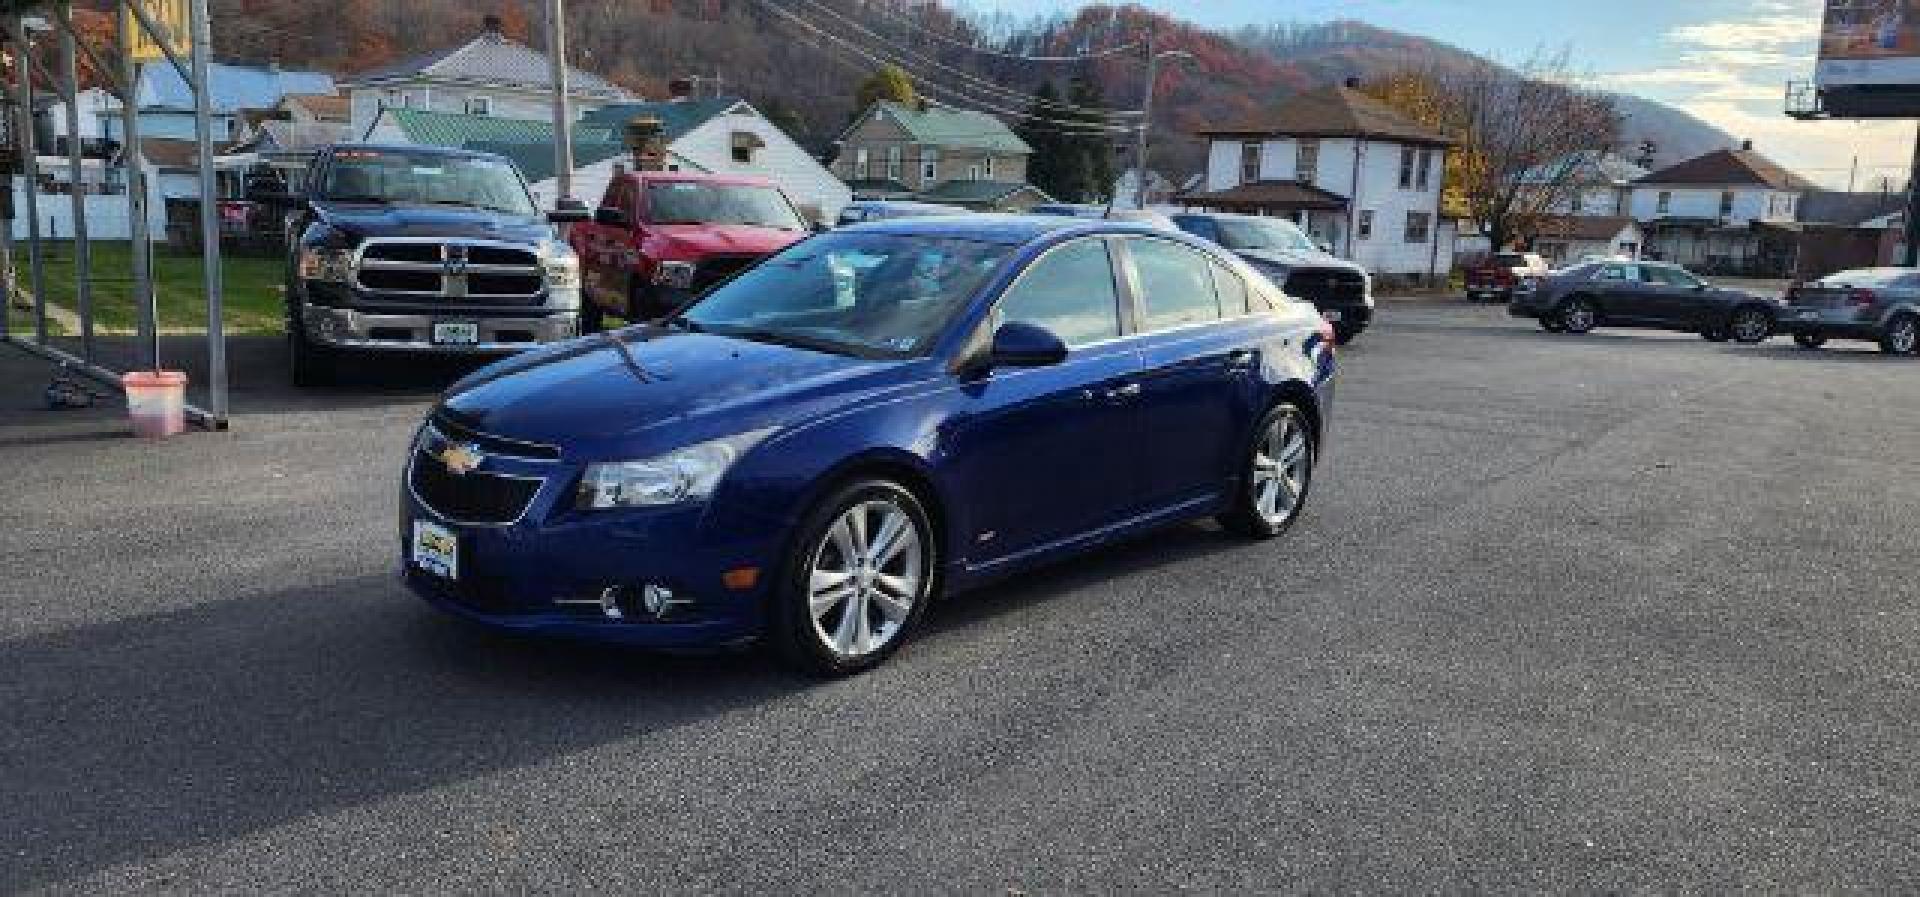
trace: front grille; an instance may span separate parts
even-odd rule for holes
[[[699,262],[690,288],[697,292],[717,284],[758,263],[765,256],[757,255],[718,255],[709,257]]]
[[[1283,289],[1287,294],[1317,304],[1355,304],[1365,301],[1365,275],[1352,271],[1333,269],[1294,270],[1288,277]]]
[[[454,522],[486,524],[507,524],[515,522],[523,515],[541,486],[541,480],[510,477],[478,471],[454,475],[438,458],[423,451],[416,451],[409,473],[409,484],[416,498],[443,517]]]
[[[370,292],[445,299],[462,304],[528,305],[537,303],[544,293],[545,275],[537,252],[517,246],[454,240],[450,241],[374,240],[362,249],[356,274],[358,286]]]
[[[484,433],[454,418],[445,407],[433,411],[430,417],[431,427],[440,434],[450,439],[471,444],[488,454],[538,460],[556,460],[560,458],[560,450],[554,445],[516,440]]]

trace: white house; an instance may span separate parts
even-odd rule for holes
[[[550,56],[503,35],[500,17],[486,15],[480,33],[466,43],[438,50],[342,82],[350,99],[350,121],[354,134],[366,135],[383,108],[408,108],[441,113],[484,115],[527,120],[551,118],[553,93]],[[637,100],[636,95],[590,72],[569,68],[569,97],[574,109],[583,113],[607,104]]]
[[[850,188],[749,103],[736,97],[609,105],[583,115],[574,130],[573,196],[591,205],[597,204],[616,170],[630,161],[622,135],[627,122],[645,116],[660,121],[667,144],[667,162],[670,169],[722,174],[757,175],[771,180],[810,215],[832,221],[853,197]],[[377,118],[367,135],[370,141],[454,146],[499,154],[513,159],[527,177],[538,202],[548,206],[557,194],[551,122],[387,108]]]
[[[1564,215],[1547,219],[1535,226],[1533,250],[1556,266],[1577,262],[1588,256],[1617,256],[1633,259],[1640,257],[1645,241],[1641,228],[1633,219],[1626,216]]]
[[[1447,154],[1454,141],[1357,90],[1357,81],[1292,97],[1272,111],[1241,120],[1213,123],[1197,131],[1211,142],[1204,191],[1185,194],[1180,201],[1189,206],[1226,211],[1290,217],[1303,225],[1313,237],[1378,275],[1429,278],[1444,275],[1451,267],[1451,238],[1441,234],[1441,190]]]
[[[1629,216],[1634,182],[1648,174],[1646,169],[1611,151],[1582,151],[1530,170],[1519,175],[1520,195],[1527,207],[1555,215],[1613,217]]]
[[[1633,183],[1630,213],[1646,229],[1648,255],[1717,273],[1769,275],[1786,273],[1792,266],[1794,237],[1791,232],[1802,200],[1813,185],[1756,152],[1750,140],[1737,149],[1716,150],[1644,176]]]

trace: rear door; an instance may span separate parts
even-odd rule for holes
[[[1723,306],[1723,300],[1706,289],[1706,284],[1685,270],[1671,266],[1643,266],[1660,288],[1655,310],[1663,323],[1686,329],[1702,328],[1710,319],[1723,319],[1728,309]]]
[[[1643,266],[1635,264],[1608,265],[1603,312],[1609,319],[1623,323],[1641,323],[1657,319],[1657,306],[1660,300],[1660,286],[1647,281],[1648,274]],[[1619,277],[1611,277],[1617,270]]]
[[[1248,314],[1248,288],[1239,276],[1201,251],[1178,241],[1131,235],[1122,240],[1124,278],[1135,301],[1143,366],[1137,401],[1137,444],[1142,456],[1137,512],[1148,513],[1216,499],[1230,469],[1230,460],[1259,410],[1251,407],[1254,399],[1253,378],[1263,329]]]

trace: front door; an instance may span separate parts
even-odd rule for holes
[[[1137,489],[1138,445],[1134,434],[1140,355],[1123,335],[1122,308],[1107,240],[1093,236],[1066,243],[1043,254],[1003,293],[986,324],[990,331],[1008,321],[1024,321],[1050,329],[1067,343],[1070,355],[1060,364],[1035,368],[998,370],[960,387],[967,408],[955,418],[945,437],[952,489],[964,490],[968,515],[956,537],[959,553],[970,567],[978,568],[1037,552],[1093,531],[1111,522]]]

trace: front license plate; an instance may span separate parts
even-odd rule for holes
[[[1340,310],[1325,310],[1321,313],[1325,321],[1332,322],[1341,322],[1344,318],[1344,312]]]
[[[438,345],[473,345],[478,343],[478,325],[470,321],[439,321],[432,324],[431,342]]]
[[[1820,317],[1820,313],[1817,311],[1803,311],[1798,313],[1798,318],[1801,320],[1816,320]]]
[[[459,545],[457,535],[446,527],[424,520],[413,521],[411,556],[413,564],[426,572],[451,580],[457,578]]]

